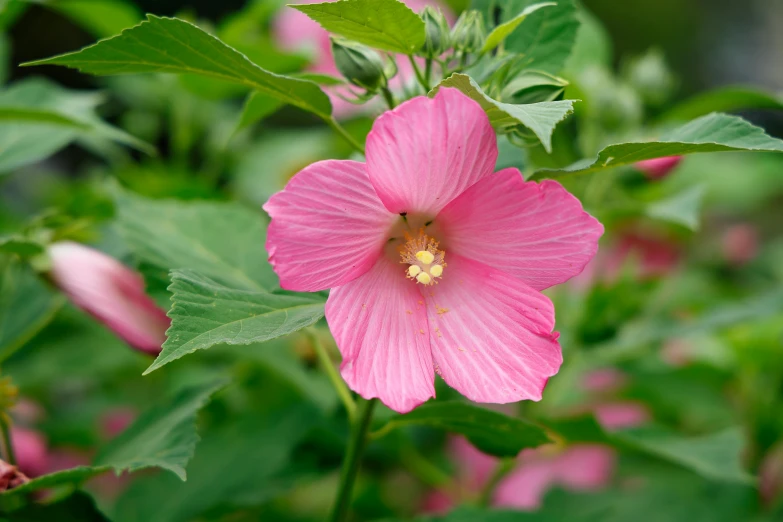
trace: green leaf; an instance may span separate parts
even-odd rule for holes
[[[47,504],[30,503],[23,507],[8,514],[6,518],[0,520],[10,522],[111,522],[97,508],[93,500],[86,492],[75,492],[67,497]]]
[[[171,471],[185,482],[186,478],[185,467],[192,456],[199,438],[196,431],[196,414],[215,392],[225,386],[225,380],[185,389],[166,402],[156,405],[142,414],[130,427],[112,441],[97,456],[94,463],[96,467],[112,467],[118,475],[125,470],[132,471],[149,467],[160,467]]]
[[[154,147],[100,120],[95,113],[95,109],[104,99],[99,93],[68,90],[42,79],[32,78],[15,83],[0,93],[0,174],[46,158],[80,137],[94,137],[111,140],[134,147],[149,154],[155,154]]]
[[[147,20],[134,27],[124,30],[120,35],[104,40],[78,51],[28,63],[22,65],[62,65],[95,75],[109,75],[165,72],[197,74],[240,84],[301,108],[326,119],[331,118],[331,103],[325,93],[314,83],[278,75],[264,70],[252,62],[244,55],[189,22],[173,18],[163,18],[148,14]]]
[[[19,256],[23,258],[28,258],[45,253],[45,246],[39,242],[19,235],[11,235],[9,236],[0,236],[0,252]]]
[[[749,151],[783,152],[783,141],[769,136],[760,128],[753,125],[739,117],[716,113],[697,119],[666,134],[657,141],[647,142],[634,142],[610,145],[602,150],[595,159],[585,159],[561,170],[542,170],[535,173],[531,179],[557,178],[569,175],[590,173],[634,163],[644,160],[670,156],[704,152]]]
[[[667,460],[691,470],[708,479],[720,481],[752,484],[755,479],[742,468],[741,457],[745,447],[745,441],[740,428],[731,428],[718,433],[695,437],[687,437],[658,428],[641,428],[614,433],[612,437],[628,445]]]
[[[0,498],[21,495],[25,495],[37,491],[63,486],[70,486],[74,487],[78,486],[87,480],[102,473],[108,472],[111,468],[107,466],[102,467],[82,466],[77,467],[52,473],[37,477],[22,485],[12,489],[0,492]]]
[[[557,0],[557,6],[543,9],[531,14],[526,22],[515,30],[506,40],[505,49],[509,52],[517,53],[524,56],[523,64],[528,67],[555,74],[561,71],[573,48],[579,26],[579,22],[577,18],[577,9],[573,0]],[[509,0],[503,9],[503,21],[511,19],[525,7],[533,4],[535,0]]]
[[[263,94],[259,92],[252,92],[247,98],[238,123],[235,132],[240,131],[248,127],[274,113],[283,105],[281,101],[275,98]]]
[[[489,52],[499,45],[504,40],[532,13],[544,7],[556,6],[557,4],[552,1],[547,3],[540,3],[531,5],[526,7],[520,13],[510,20],[495,27],[488,35],[481,52]]]
[[[4,361],[31,339],[50,322],[64,302],[62,296],[55,295],[24,263],[7,259],[0,259],[0,361]]]
[[[783,109],[783,97],[751,87],[739,86],[729,86],[698,94],[682,102],[670,109],[660,118],[664,121],[688,121],[715,112],[730,112],[745,109],[764,109],[779,110]]]
[[[100,38],[108,37],[139,23],[142,19],[141,13],[136,6],[123,0],[49,0],[47,5],[63,14],[87,30],[94,36]]]
[[[260,291],[277,288],[277,278],[267,260],[267,254],[264,248],[266,233],[265,219],[261,215],[235,203],[185,202],[174,200],[150,200],[117,188],[115,197],[119,230],[135,255],[142,261],[165,270],[188,268],[232,287]]]
[[[323,301],[317,296],[302,297],[236,289],[226,287],[190,270],[174,270],[171,275],[172,307],[168,315],[173,320],[161,353],[155,361],[145,372],[145,375],[171,362],[197,350],[206,349],[218,344],[243,345],[265,341],[280,337],[314,324],[323,316]]]
[[[648,206],[646,210],[647,215],[654,218],[682,225],[691,230],[695,231],[699,229],[699,219],[703,198],[707,189],[702,185],[697,185],[686,190],[672,197],[658,201]]]
[[[317,22],[327,31],[374,48],[411,55],[418,51],[425,42],[425,26],[423,20],[403,3],[396,0],[343,0],[330,3],[290,5]]]
[[[501,129],[507,129],[520,124],[532,130],[542,143],[547,152],[551,152],[551,140],[555,126],[572,112],[574,100],[568,100],[545,102],[530,104],[513,104],[505,103],[494,100],[485,94],[477,83],[467,75],[456,73],[445,79],[429,93],[433,97],[441,87],[451,87],[459,90],[472,99],[478,102],[486,112],[494,128]]]
[[[204,518],[199,515],[218,505],[232,504],[241,497],[254,495],[263,498],[271,488],[273,477],[284,469],[297,446],[320,418],[314,408],[299,404],[261,417],[254,414],[247,418],[235,419],[204,435],[188,468],[188,482],[179,481],[169,474],[145,477],[134,482],[121,496],[111,514],[113,522],[186,522]]]
[[[394,416],[378,433],[379,435],[400,427],[411,425],[426,426],[464,435],[473,444],[483,452],[500,457],[514,457],[523,449],[536,447],[551,442],[543,429],[522,419],[513,417],[458,401],[444,401],[424,404],[407,414]]]

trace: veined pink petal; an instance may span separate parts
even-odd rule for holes
[[[425,305],[417,286],[405,277],[402,265],[382,256],[367,273],[345,285],[332,289],[326,305],[326,318],[343,358],[341,373],[350,388],[366,398],[378,397],[387,406],[401,413],[408,412],[435,395],[434,375]]]
[[[144,282],[140,275],[113,258],[94,249],[68,241],[53,244],[47,250],[52,260],[52,277],[57,285],[65,292],[74,304],[87,312],[106,325],[133,347],[155,355],[159,353],[170,321],[163,310],[158,307],[144,291]]]
[[[580,202],[555,181],[525,182],[517,169],[508,168],[478,182],[446,206],[436,218],[448,238],[447,250],[489,265],[517,277],[536,290],[541,290],[566,281],[580,273],[597,252],[598,240],[603,233],[603,226],[583,210]]]
[[[551,333],[554,325],[554,311],[551,301],[519,280],[490,266],[449,253],[443,277],[439,284],[422,290],[427,302],[433,358],[438,372],[448,384],[473,401],[499,403],[516,402],[524,399],[539,400],[548,378],[557,372],[562,362],[561,350],[557,340],[558,335]]]
[[[412,212],[435,216],[444,206],[472,185],[493,172],[497,156],[496,136],[483,109],[477,103],[455,89],[441,88],[435,98],[417,97],[382,115],[376,120],[366,142],[367,169],[371,181],[384,205],[393,213]]]
[[[352,161],[328,160],[315,163],[302,170],[291,179],[284,190],[272,196],[263,208],[271,217],[266,245],[270,261],[278,275],[283,288],[296,291],[318,291],[346,284],[368,271],[380,256],[383,244],[388,240],[387,234],[393,222],[399,218],[386,210],[378,198],[369,180],[363,163]]]

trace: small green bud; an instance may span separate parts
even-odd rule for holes
[[[463,12],[458,19],[451,33],[451,42],[455,49],[467,53],[471,53],[480,50],[483,46],[486,39],[486,31],[482,13],[478,11],[472,10]]]
[[[665,104],[671,97],[675,90],[677,83],[673,74],[670,70],[662,53],[656,50],[651,51],[626,63],[623,69],[625,79],[639,94],[644,102],[651,107],[659,107]]]
[[[449,48],[450,30],[447,20],[440,10],[427,5],[420,15],[425,24],[426,39],[422,49],[422,54],[429,58],[439,56]]]
[[[343,39],[332,37],[332,51],[336,66],[342,75],[352,84],[373,92],[386,85],[386,77],[384,73],[384,64],[380,55],[369,47]]]

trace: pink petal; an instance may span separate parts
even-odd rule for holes
[[[423,291],[427,302],[433,358],[438,372],[448,384],[473,401],[500,403],[514,402],[524,399],[539,400],[548,378],[557,372],[562,362],[562,357],[556,334],[551,334],[554,324],[554,309],[549,299],[512,276],[486,265],[449,253],[446,258],[447,264],[441,282]]]
[[[392,223],[399,218],[385,210],[370,184],[363,162],[329,160],[314,163],[298,173],[291,179],[284,190],[272,196],[263,208],[271,216],[266,245],[270,261],[278,275],[283,288],[296,291],[317,291],[346,284],[368,271],[380,255]]]
[[[130,345],[142,351],[153,354],[159,354],[170,321],[164,312],[146,295],[144,282],[140,275],[115,259],[89,247],[66,241],[49,246],[48,253],[52,261],[52,278],[60,289],[65,292],[74,304],[87,312],[110,328]]]
[[[556,479],[557,473],[556,465],[549,459],[542,458],[525,462],[499,483],[494,493],[492,506],[514,508],[522,510],[533,510],[539,507],[547,490],[551,487]]]
[[[598,445],[576,445],[570,447],[557,457],[556,463],[557,473],[557,482],[574,490],[595,490],[607,485],[611,479],[615,464],[615,454],[610,448]]]
[[[580,202],[555,181],[525,182],[517,169],[508,168],[484,179],[469,189],[443,209],[436,219],[448,240],[445,250],[485,263],[519,278],[537,291],[564,282],[580,273],[597,252],[598,240],[603,232],[603,226],[583,210]]]
[[[381,257],[368,272],[350,283],[333,289],[326,304],[326,318],[343,358],[341,369],[342,375],[349,387],[365,398],[377,397],[390,408],[401,413],[408,412],[435,395],[433,362],[430,351],[427,320],[423,301],[416,284],[406,278],[404,268],[397,262]]]
[[[366,142],[367,169],[372,183],[385,206],[393,213],[412,212],[435,216],[443,207],[473,184],[492,173],[498,153],[495,134],[483,109],[474,101],[455,89],[440,89],[435,98],[417,97],[382,115],[376,120]]]

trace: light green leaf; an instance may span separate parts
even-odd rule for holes
[[[20,495],[61,486],[77,486],[89,479],[104,472],[108,472],[111,468],[107,466],[102,467],[82,466],[77,467],[48,474],[37,477],[22,485],[12,489],[0,492],[0,498]]]
[[[551,442],[543,429],[522,419],[508,416],[463,402],[453,401],[426,403],[407,414],[394,416],[377,434],[380,435],[397,428],[410,425],[426,426],[464,435],[473,444],[483,452],[501,457],[514,457],[523,449],[536,447]]]
[[[531,14],[526,22],[515,30],[505,41],[505,49],[509,52],[517,53],[524,56],[524,64],[528,67],[556,74],[561,71],[573,48],[579,26],[579,22],[577,18],[577,9],[573,0],[557,0],[557,5]],[[503,22],[511,19],[525,7],[533,4],[535,0],[509,0],[503,10]]]
[[[274,477],[283,470],[291,458],[293,451],[320,418],[317,411],[307,405],[297,404],[263,416],[253,415],[239,420],[235,419],[204,435],[188,468],[188,481],[180,482],[169,474],[143,477],[133,483],[118,500],[111,518],[115,522],[187,522],[199,519],[204,512],[218,505],[239,503],[240,499],[257,497],[256,505],[273,495]]]
[[[488,35],[481,52],[489,52],[499,45],[504,40],[532,13],[544,7],[556,6],[557,4],[552,1],[547,3],[540,3],[531,5],[526,7],[520,13],[510,20],[495,27]]]
[[[302,4],[290,6],[304,13],[330,32],[374,48],[405,54],[413,54],[421,48],[425,40],[425,25],[421,18],[403,3],[396,0],[342,0],[338,2],[331,2],[316,4]]]
[[[100,38],[108,37],[139,23],[142,19],[141,13],[136,6],[123,0],[50,0],[45,3],[50,7],[60,12],[87,30],[94,36]]]
[[[730,112],[745,109],[764,109],[779,110],[783,109],[783,96],[763,91],[753,87],[737,86],[729,86],[701,93],[683,101],[669,110],[660,119],[664,121],[688,121],[715,112]]]
[[[150,200],[117,188],[115,197],[119,230],[136,256],[142,261],[161,269],[189,268],[232,287],[260,291],[277,288],[277,278],[267,261],[267,254],[264,248],[266,233],[265,219],[261,215],[235,203],[187,202],[172,200]]]
[[[94,465],[100,468],[111,467],[118,474],[125,470],[132,471],[149,467],[160,467],[171,471],[184,481],[186,477],[185,467],[192,456],[199,438],[196,429],[196,415],[214,393],[225,385],[226,381],[220,381],[185,389],[167,401],[156,405],[142,414],[130,427],[113,440],[96,457]]]
[[[131,74],[160,72],[197,74],[240,84],[329,119],[331,114],[331,103],[325,93],[314,83],[278,75],[264,70],[252,62],[244,55],[189,22],[173,18],[163,18],[148,14],[148,19],[114,37],[103,40],[78,51],[23,64],[28,65],[63,65],[90,74],[103,75]]]
[[[64,302],[62,296],[55,295],[25,264],[5,258],[0,260],[0,361],[4,361],[31,339],[50,322]]]
[[[703,197],[704,197],[706,190],[703,185],[698,185],[684,191],[672,197],[658,201],[648,206],[646,212],[650,217],[682,225],[694,231],[699,230],[699,219]]]
[[[610,145],[602,150],[595,159],[586,159],[560,170],[542,170],[535,173],[531,179],[557,178],[569,175],[590,173],[616,167],[635,163],[639,161],[669,156],[706,152],[747,151],[783,152],[783,141],[769,136],[760,128],[753,125],[739,117],[716,113],[699,118],[664,135],[658,141],[648,142],[634,142]]]
[[[95,113],[95,109],[104,99],[99,93],[68,90],[41,79],[31,78],[16,83],[0,92],[0,174],[46,158],[80,137],[93,137],[112,140],[131,146],[150,154],[156,153],[154,147],[100,120]]]
[[[247,98],[238,123],[235,132],[240,131],[263,119],[277,111],[283,104],[280,100],[266,95],[259,92],[252,92]]]
[[[564,79],[541,71],[531,70],[527,69],[515,77],[504,86],[501,93],[501,99],[518,104],[526,104],[547,101],[553,101],[561,95],[570,83]]]
[[[292,77],[311,81],[320,85],[329,86],[345,85],[346,81],[337,77],[325,74],[309,72],[303,72],[299,73],[295,73],[291,75]]]
[[[190,270],[173,270],[171,276],[172,307],[168,315],[173,320],[161,353],[155,361],[145,372],[145,375],[185,355],[220,344],[240,345],[261,342],[280,337],[314,324],[323,316],[323,300],[317,296],[302,297],[236,289],[226,287]]]
[[[472,99],[478,102],[486,112],[493,127],[500,129],[507,129],[521,124],[533,131],[542,143],[547,152],[551,152],[551,140],[555,126],[572,112],[574,100],[568,100],[545,102],[530,104],[513,104],[505,103],[494,100],[485,94],[477,83],[467,75],[455,73],[444,80],[430,92],[430,96],[434,96],[440,87],[451,87],[459,90]]]
[[[753,483],[755,479],[742,468],[741,456],[746,444],[740,428],[731,428],[718,433],[695,437],[687,437],[656,428],[641,428],[614,433],[612,437],[624,443],[689,469],[708,479],[728,482]]]

